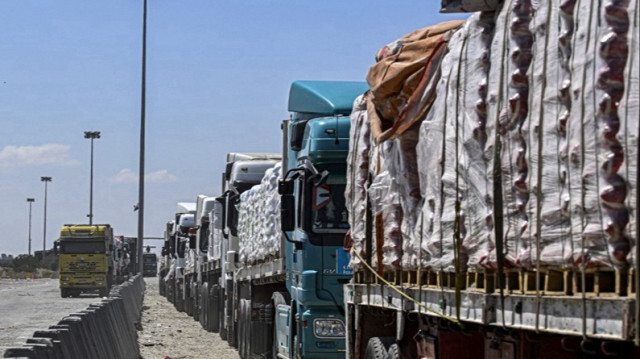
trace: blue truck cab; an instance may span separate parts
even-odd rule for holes
[[[275,305],[277,354],[287,357],[319,358],[343,358],[345,349],[345,330],[343,286],[352,276],[348,263],[348,255],[343,249],[344,236],[349,228],[344,194],[346,183],[346,161],[349,148],[350,115],[354,99],[368,90],[366,83],[359,82],[307,81],[296,81],[291,86],[288,109],[292,114],[291,119],[282,123],[285,136],[283,154],[285,165],[279,187],[281,198],[281,226],[287,237],[285,244],[286,288],[289,297],[286,304]]]

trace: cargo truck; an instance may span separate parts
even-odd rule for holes
[[[206,247],[206,256],[202,255],[197,258],[201,260],[197,266],[199,271],[198,284],[199,296],[198,305],[200,309],[198,317],[205,329],[217,332],[233,346],[237,345],[236,337],[237,325],[234,316],[234,275],[237,265],[237,253],[239,249],[239,242],[237,234],[238,219],[237,206],[240,195],[253,186],[259,184],[266,170],[274,166],[281,158],[281,154],[271,153],[243,153],[233,152],[226,155],[226,167],[222,174],[222,187],[220,196],[207,198],[204,204],[204,208],[200,215],[201,224],[196,235],[196,248],[202,249]]]
[[[441,1],[444,11],[478,10],[465,22],[447,22],[416,31],[388,45],[379,51],[367,77],[371,91],[356,100],[352,114],[346,196],[351,232],[345,249],[350,250],[354,279],[345,286],[347,358],[640,358],[638,316],[638,223],[638,137],[640,128],[639,45],[640,1],[517,0],[495,1]]]
[[[206,214],[212,210],[215,198],[199,194],[195,202],[196,206],[194,217],[194,225],[191,229],[189,238],[188,249],[185,254],[184,280],[183,295],[185,299],[185,312],[197,319],[200,313],[198,302],[200,299],[199,293],[201,280],[201,267],[198,263],[202,263],[206,260],[207,246],[208,241],[198,240],[196,239],[208,235],[208,217]]]
[[[58,253],[59,267],[59,280],[61,297],[78,297],[82,292],[98,291],[100,296],[106,296],[115,280],[117,272],[114,249],[114,241],[113,230],[109,224],[86,225],[80,224],[65,224],[60,231],[60,236],[54,244],[54,250]]]
[[[157,275],[157,257],[156,253],[144,253],[143,256],[143,276],[146,277],[153,277]]]
[[[184,269],[189,249],[189,243],[193,235],[191,232],[194,227],[195,202],[178,202],[173,221],[169,221],[166,226],[163,253],[164,260],[162,262],[161,273],[164,273],[163,282],[161,289],[169,300],[180,311],[184,311],[185,300],[184,273]]]
[[[291,87],[289,101],[290,120],[282,122],[283,142],[282,154],[253,170],[250,161],[228,161],[222,195],[215,198],[209,217],[209,239],[206,262],[201,263],[200,320],[208,330],[217,331],[231,344],[238,347],[241,358],[267,357],[342,358],[345,354],[344,310],[342,288],[351,276],[348,266],[348,254],[341,248],[348,225],[344,197],[346,162],[348,146],[349,120],[353,99],[367,89],[365,82],[295,81]]]

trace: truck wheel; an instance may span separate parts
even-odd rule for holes
[[[249,341],[250,335],[250,321],[249,312],[250,300],[244,300],[243,307],[243,313],[241,327],[243,328],[242,333],[238,337],[240,341],[238,345],[243,348],[243,359],[249,358],[250,352],[250,345]]]
[[[238,318],[238,330],[237,328],[238,333],[237,348],[241,359],[246,359],[245,350],[245,343],[244,339],[245,325],[244,314],[245,310],[244,299],[239,299]]]
[[[184,306],[183,291],[182,284],[178,283],[176,286],[174,295],[175,299],[174,301],[174,305],[177,311],[182,312],[184,312]]]
[[[70,297],[69,296],[69,291],[65,288],[60,288],[60,294],[62,298]]]
[[[272,341],[271,356],[266,356],[274,359],[278,359],[279,345],[277,334],[278,332],[277,323],[278,313],[277,309],[278,305],[287,305],[287,301],[281,293],[274,293],[273,298],[273,304],[272,337]]]
[[[99,296],[102,297],[107,297],[109,293],[109,290],[107,288],[103,288],[99,290]]]
[[[387,351],[387,354],[386,359],[400,359],[399,347],[397,343],[395,343],[391,345]]]
[[[192,287],[192,292],[191,292],[193,296],[192,299],[193,310],[192,316],[195,321],[199,321],[200,314],[201,308],[199,301],[200,295],[200,289],[197,283],[193,282]]]
[[[245,335],[244,339],[245,343],[245,352],[246,358],[252,358],[252,336],[259,333],[252,333],[252,324],[251,320],[252,314],[252,302],[250,299],[245,301]]]
[[[182,297],[184,301],[184,309],[185,313],[189,316],[192,316],[192,312],[193,312],[191,296],[190,290],[191,285],[190,281],[185,280],[182,293]]]
[[[227,328],[227,340],[230,346],[237,348],[237,324],[233,315],[230,316]],[[235,308],[231,308],[232,314],[234,309]]]
[[[225,325],[226,311],[226,306],[225,308],[226,303],[224,299],[224,288],[218,286],[218,307],[214,310],[218,316],[219,326],[219,334],[221,339],[227,341],[227,335],[228,329]]]
[[[387,356],[387,350],[395,340],[391,337],[372,337],[368,341],[364,357],[366,359],[385,359]]]
[[[207,324],[210,331],[215,332],[220,332],[220,318],[221,314],[220,309],[220,290],[217,285],[214,285],[211,290],[207,302]]]
[[[200,309],[199,314],[199,321],[201,325],[204,329],[208,331],[208,324],[207,320],[208,310],[208,283],[206,282],[201,285],[200,289],[199,304]]]

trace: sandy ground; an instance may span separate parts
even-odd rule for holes
[[[172,304],[158,294],[158,283],[157,278],[145,278],[146,286],[141,320],[142,330],[138,332],[139,336],[138,340],[142,359],[212,358],[219,359],[235,359],[239,358],[237,351],[220,338],[217,333],[210,333],[204,330],[199,323],[184,313],[176,311]]]

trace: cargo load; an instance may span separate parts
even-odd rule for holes
[[[640,357],[640,350],[631,342],[640,329],[636,314],[638,299],[638,136],[640,129],[640,10],[638,1],[463,1],[441,1],[444,12],[476,10],[466,22],[447,22],[412,32],[379,50],[367,77],[371,90],[354,102],[351,120],[346,199],[351,229],[349,247],[355,279],[346,285],[348,357],[362,358],[372,351],[403,357],[541,357],[550,354],[551,347],[561,348],[561,357],[579,358],[583,354]]]

